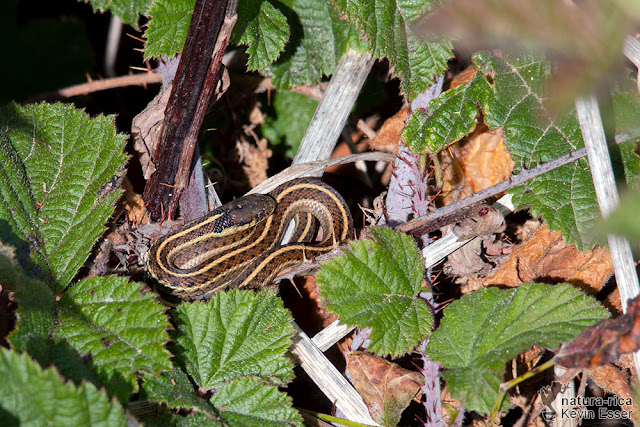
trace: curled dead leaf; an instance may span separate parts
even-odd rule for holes
[[[397,153],[400,140],[408,115],[406,106],[384,122],[377,134],[369,143],[370,148],[377,151],[382,151],[394,153]]]
[[[622,354],[634,352],[640,348],[640,296],[628,301],[627,313],[619,315],[616,319],[605,319],[594,325],[587,328],[575,338],[562,346],[554,358],[555,364],[568,368],[589,368],[606,364],[616,361]]]
[[[505,148],[501,129],[491,131],[485,124],[479,124],[472,133],[438,153],[443,172],[442,201],[446,205],[508,179],[514,167],[514,163],[510,155]]]
[[[162,89],[160,93],[150,101],[146,108],[135,117],[132,122],[132,135],[134,139],[134,150],[140,154],[140,162],[142,169],[144,178],[149,179],[155,170],[155,165],[153,162],[156,147],[161,137],[163,128],[164,114],[171,91],[171,84]]]
[[[363,398],[374,420],[383,425],[394,426],[399,422],[401,414],[420,390],[420,386],[424,383],[424,377],[419,372],[407,370],[384,359],[363,352],[355,351],[347,354],[348,369],[353,385]]]
[[[558,283],[569,283],[582,289],[591,294],[598,292],[613,272],[613,267],[610,256],[606,249],[599,247],[584,253],[580,252],[575,246],[567,244],[563,239],[560,232],[550,232],[546,226],[542,226],[531,235],[528,240],[516,247],[511,255],[498,269],[493,276],[484,281],[485,286],[493,285],[515,287],[527,282]],[[609,297],[606,304],[620,312],[619,299],[617,292]]]

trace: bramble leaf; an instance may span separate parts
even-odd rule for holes
[[[289,397],[275,386],[266,384],[263,380],[253,377],[243,377],[223,384],[213,394],[209,402],[196,394],[186,374],[178,369],[162,374],[157,378],[149,375],[145,376],[145,389],[148,393],[149,399],[164,403],[170,407],[188,409],[190,412],[187,418],[193,418],[193,422],[197,422],[195,416],[200,416],[209,423],[213,425],[251,426],[256,425],[270,425],[274,426],[283,425],[302,425],[302,421],[298,412],[292,408],[292,403]]]
[[[144,35],[146,39],[144,55],[145,59],[156,57],[165,56],[171,58],[176,54],[182,51],[185,42],[195,3],[195,0],[155,0],[149,10],[149,22]]]
[[[154,0],[82,0],[86,3],[90,3],[94,11],[98,11],[103,12],[109,10],[115,16],[119,18],[125,23],[131,25],[137,29],[139,16],[145,13]]]
[[[543,59],[527,56],[503,59],[478,53],[475,59],[477,64],[490,65],[495,73],[495,83],[485,105],[486,123],[492,129],[503,127],[505,142],[517,168],[531,168],[582,147],[583,143],[581,132],[574,112],[552,119],[544,106],[544,85],[549,73],[549,66]],[[528,205],[534,216],[542,215],[551,230],[561,230],[566,241],[575,244],[580,249],[589,249],[595,242],[589,232],[600,215],[588,163],[584,158],[533,179],[512,190],[514,204],[519,207]]]
[[[163,403],[172,408],[190,409],[193,413],[204,415],[211,422],[220,421],[219,411],[209,402],[196,394],[188,377],[181,369],[175,369],[171,371],[164,372],[157,376],[151,375],[145,375],[143,387],[149,400]]]
[[[483,413],[490,412],[498,394],[498,387],[502,380],[506,362],[533,345],[554,349],[562,342],[570,340],[585,328],[608,316],[608,312],[594,299],[569,285],[552,286],[528,283],[514,289],[485,288],[465,296],[449,305],[444,311],[444,317],[439,327],[431,336],[426,352],[431,360],[441,363],[444,369],[443,376],[454,397],[461,400],[467,409]]]
[[[55,319],[55,295],[46,283],[38,279],[28,277],[23,270],[18,267],[13,260],[3,253],[9,251],[9,246],[3,246],[0,241],[0,283],[9,290],[13,290],[15,299],[18,303],[16,327],[11,333],[8,339],[15,351],[28,351],[31,356],[44,365],[50,363],[49,350],[49,339],[54,329]]]
[[[0,187],[0,238],[10,237],[8,243],[23,251],[31,251],[33,258],[43,270],[40,276],[55,283],[54,289],[58,291],[65,288],[85,261],[96,240],[104,230],[104,224],[113,212],[115,202],[120,194],[109,182],[119,173],[126,158],[123,152],[126,136],[116,133],[112,116],[99,116],[92,118],[69,104],[43,104],[20,106],[11,104],[0,109],[0,155],[2,159]],[[54,277],[49,277],[48,269]]]
[[[292,407],[292,399],[275,386],[262,383],[252,378],[239,378],[239,379],[226,383],[214,394],[211,400],[212,404],[219,408],[221,416],[231,426],[251,426],[255,425],[266,426],[303,426],[301,415]]]
[[[429,103],[429,111],[427,115],[420,111],[414,111],[410,117],[403,133],[403,138],[411,150],[417,153],[435,152],[457,141],[473,131],[481,115],[481,108],[490,88],[486,80],[481,77],[473,80],[467,85],[462,85],[444,92]]]
[[[257,295],[250,291],[233,291],[217,293],[209,302],[182,303],[176,310],[176,319],[178,326],[175,336],[175,341],[178,347],[177,357],[185,361],[186,371],[202,389],[210,389],[228,381],[241,377],[261,377],[266,381],[276,385],[284,385],[293,378],[292,362],[286,355],[294,333],[289,312],[283,307],[282,302],[272,291],[264,291]]]
[[[278,7],[271,2],[263,0],[247,0],[238,3],[238,21],[233,31],[232,43],[247,45],[247,52],[249,56],[247,66],[248,70],[259,70],[263,69],[276,60],[283,50],[289,38],[289,26],[285,17]]]
[[[375,240],[363,240],[349,244],[351,250],[323,264],[316,277],[329,310],[338,314],[341,322],[363,328],[371,327],[371,343],[369,350],[378,354],[389,354],[399,356],[409,351],[429,334],[433,323],[433,316],[427,304],[417,296],[422,290],[423,270],[421,256],[412,238],[402,233],[396,232],[386,227],[374,227],[369,229]]]
[[[428,0],[404,0],[399,2],[388,0],[357,1],[347,0],[336,0],[335,4],[344,12],[349,19],[355,21],[357,25],[365,34],[368,38],[373,56],[377,58],[388,58],[395,71],[394,75],[401,79],[403,93],[411,100],[417,95],[427,89],[433,82],[435,77],[443,73],[447,66],[447,61],[453,56],[451,42],[425,42],[414,36],[410,27],[421,17],[438,5],[440,1]]]
[[[54,368],[43,369],[25,354],[19,355],[13,351],[2,348],[0,352],[0,376],[4,379],[0,383],[0,415],[5,425],[86,425],[127,426],[127,417],[119,403],[114,400],[110,400],[104,392],[97,390],[95,386],[89,383],[84,383],[77,387],[71,382],[65,382]]]
[[[65,340],[79,355],[91,355],[93,366],[107,388],[122,399],[137,389],[136,376],[138,372],[158,373],[171,368],[168,351],[164,347],[168,339],[167,331],[170,327],[164,312],[165,308],[158,302],[152,293],[144,293],[141,285],[120,277],[96,277],[82,280],[63,295],[60,301],[60,311],[56,328],[56,337]],[[74,373],[63,372],[72,378]]]
[[[315,84],[324,76],[332,74],[338,62],[344,53],[350,48],[360,51],[366,50],[367,43],[360,40],[360,33],[354,25],[340,19],[338,11],[333,7],[329,1],[319,0],[286,0],[282,2],[286,8],[285,15],[291,31],[290,39],[284,51],[277,62],[266,69],[265,73],[271,77],[275,86],[280,90],[307,84]]]

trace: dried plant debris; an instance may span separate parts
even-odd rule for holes
[[[640,296],[629,301],[627,313],[621,315],[614,319],[604,319],[597,324],[587,328],[575,338],[562,346],[554,358],[555,363],[566,368],[588,368],[606,364],[617,360],[622,354],[634,352],[640,348]]]
[[[442,199],[444,204],[449,204],[453,202],[496,184],[508,178],[513,170],[514,163],[510,155],[505,148],[501,129],[490,131],[486,125],[480,124],[471,134],[440,152],[439,157],[443,172]]]
[[[511,245],[501,241],[500,235],[505,229],[504,218],[500,212],[486,205],[484,205],[473,211],[478,212],[475,216],[463,219],[452,227],[446,227],[446,231],[450,230],[461,240],[480,237],[469,242],[461,248],[449,255],[443,271],[450,276],[466,278],[475,274],[486,274],[490,272],[505,259],[511,251]]]
[[[583,253],[578,250],[575,245],[570,245],[566,243],[559,232],[550,232],[546,226],[542,226],[531,235],[528,240],[515,248],[510,258],[504,262],[494,274],[485,281],[485,286],[497,285],[511,287],[515,287],[528,282],[559,283],[566,282],[578,287],[592,294],[599,291],[613,272],[613,267],[610,256],[607,250],[601,247],[596,248]],[[608,298],[605,304],[617,311],[621,311],[617,292]]]
[[[153,161],[157,144],[161,137],[163,128],[164,118],[164,114],[169,98],[171,91],[171,84],[163,89],[159,94],[150,101],[146,108],[133,119],[132,126],[132,133],[134,140],[134,148],[140,155],[139,159],[143,172],[144,178],[149,179],[156,169]]]
[[[374,420],[383,425],[397,425],[403,412],[412,400],[419,392],[424,380],[423,375],[418,372],[405,369],[384,359],[363,352],[355,351],[347,354],[348,370],[355,388],[363,398]]]

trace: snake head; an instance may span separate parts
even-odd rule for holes
[[[228,203],[223,206],[226,210],[229,223],[235,225],[241,225],[254,224],[260,222],[273,213],[276,206],[276,201],[272,196],[263,194],[250,194]]]

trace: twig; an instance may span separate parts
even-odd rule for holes
[[[522,171],[506,180],[484,190],[480,191],[458,201],[438,209],[428,215],[413,220],[395,227],[398,231],[414,233],[437,229],[452,222],[446,219],[453,216],[457,217],[456,211],[468,209],[486,199],[497,195],[507,190],[545,173],[565,165],[586,156],[586,149],[582,148],[557,158],[532,169]]]
[[[312,161],[305,163],[293,165],[277,174],[264,181],[248,192],[248,194],[257,193],[267,193],[281,184],[297,177],[321,175],[326,168],[338,165],[360,161],[382,161],[391,162],[395,159],[395,155],[377,151],[344,156],[322,160]]]
[[[619,203],[619,199],[603,126],[596,98],[592,96],[576,99],[576,110],[587,152],[593,181],[599,206],[603,217],[608,217]],[[631,249],[629,243],[626,239],[612,235],[608,235],[608,241],[613,263],[616,280],[624,313],[627,313],[627,301],[640,293],[640,288]],[[637,373],[640,373],[640,350],[634,353],[634,361]]]
[[[162,83],[162,75],[152,72],[147,72],[105,79],[94,80],[90,80],[86,83],[75,85],[60,89],[56,91],[42,94],[34,98],[29,101],[47,100],[85,95],[95,92],[129,86],[144,86],[148,84],[153,84]]]

